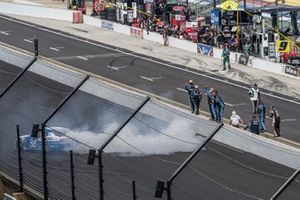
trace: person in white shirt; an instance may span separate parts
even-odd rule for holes
[[[230,118],[230,125],[234,126],[235,127],[239,128],[240,124],[240,123],[244,123],[242,119],[241,119],[239,115],[237,115],[235,111],[232,111],[232,114]]]
[[[250,99],[252,103],[252,108],[253,114],[257,114],[257,111],[258,101],[260,98],[260,92],[257,86],[257,84],[254,84],[254,87],[250,88],[250,91],[249,89],[248,93],[250,97]]]

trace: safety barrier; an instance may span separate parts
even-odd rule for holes
[[[73,12],[68,10],[64,10],[46,7],[20,4],[19,4],[0,2],[1,11],[0,12],[4,14],[11,14],[16,15],[27,16],[43,18],[52,19],[56,20],[69,21],[71,22],[73,18]]]

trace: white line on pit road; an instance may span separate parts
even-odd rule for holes
[[[124,68],[127,68],[127,66],[123,66],[113,67],[108,65],[107,67],[113,70],[117,70],[117,71]]]
[[[50,47],[48,48],[54,51],[59,52],[61,48],[62,49],[65,47]]]
[[[33,41],[29,39],[24,39],[24,41],[29,43],[33,43]]]
[[[187,90],[180,88],[176,88],[177,90],[187,93]]]
[[[151,77],[139,76],[142,78],[149,81],[153,82],[153,81],[161,79],[163,77]]]
[[[281,120],[281,122],[293,122],[297,120],[298,119],[285,119]]]
[[[240,88],[247,90],[249,90],[249,87],[243,86],[236,83],[228,82],[224,81],[223,79],[210,76],[211,75],[202,74],[199,72],[189,71],[180,67],[177,67],[171,64],[167,64],[159,61],[152,60],[152,59],[126,52],[123,51],[116,48],[108,47],[104,45],[98,44],[95,43],[87,40],[78,38],[75,36],[66,35],[66,34],[51,30],[24,22],[23,22],[3,16],[0,16],[0,18],[20,24],[26,25],[26,26],[35,28],[46,32],[51,33],[67,38],[93,45],[94,46],[105,48],[111,50],[122,53],[125,55],[127,55],[145,60],[150,61],[154,63],[160,64],[171,68],[183,71],[187,71],[190,73],[204,77],[223,83],[224,83]],[[278,99],[300,105],[300,102],[295,101],[287,98],[282,97],[267,93],[261,92],[261,94]]]
[[[77,58],[87,61],[88,59],[82,56],[77,56]]]
[[[8,36],[10,31],[1,31],[0,33],[4,35]]]
[[[244,106],[248,104],[244,103],[232,104],[225,102],[225,105],[227,105],[231,107]]]

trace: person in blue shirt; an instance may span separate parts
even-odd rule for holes
[[[193,91],[195,88],[195,86],[192,80],[191,80],[188,82],[190,83],[185,85],[185,89],[187,90],[189,97],[189,101],[192,113],[196,112],[195,111],[195,108],[193,99],[192,95]]]
[[[251,120],[248,124],[244,129],[245,130],[249,129],[251,133],[257,134],[258,135],[260,134],[259,129],[259,122],[256,117],[257,116],[253,115]]]
[[[214,92],[214,101],[216,113],[216,121],[218,122],[222,122],[223,120],[225,105],[225,103],[222,98],[218,95],[218,91],[216,89]]]
[[[198,115],[199,115],[199,109],[202,98],[202,92],[199,88],[198,85],[195,85],[195,89],[192,92],[192,96],[195,110],[195,114]]]
[[[207,97],[208,104],[211,116],[211,120],[215,121],[216,119],[216,115],[214,103],[214,99],[212,95],[212,94],[214,90],[214,88],[208,89],[206,85],[203,90],[203,92]]]
[[[263,132],[267,131],[265,123],[266,107],[264,103],[260,100],[259,99],[258,107],[257,111],[258,111],[260,126],[260,131]]]

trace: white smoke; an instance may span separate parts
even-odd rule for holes
[[[182,121],[182,119],[174,119],[169,125],[161,129],[160,133],[146,126],[138,121],[130,122],[106,148],[104,152],[113,153],[117,153],[122,155],[133,156],[160,154],[169,154],[177,152],[192,152],[204,138],[200,136],[196,136],[196,134],[199,130],[194,126],[186,121]],[[59,127],[51,127],[56,130],[63,133],[69,137],[93,147],[97,149],[108,139],[110,135],[106,134],[104,129],[103,133],[95,133],[88,131],[87,127],[75,130]],[[87,153],[88,147],[86,147],[81,144],[75,142],[74,151],[80,153]],[[112,124],[106,128],[111,131],[110,127],[116,124]]]

